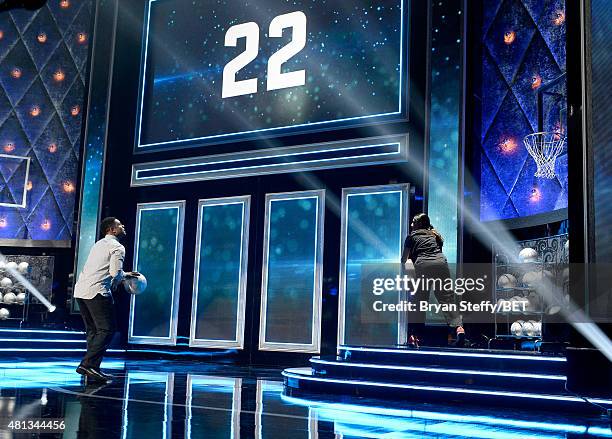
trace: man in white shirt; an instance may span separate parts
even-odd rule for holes
[[[113,377],[102,372],[100,366],[103,357],[113,337],[116,326],[114,303],[112,293],[126,275],[123,271],[123,263],[125,255],[125,247],[118,241],[126,235],[124,226],[117,218],[109,217],[103,220],[101,224],[101,230],[105,236],[93,246],[88,256],[87,260],[75,286],[74,295],[79,306],[81,315],[85,325],[87,341],[87,351],[76,371],[80,374],[87,376],[99,381],[109,381]]]

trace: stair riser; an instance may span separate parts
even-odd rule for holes
[[[68,340],[72,340],[79,341],[85,339],[85,334],[68,334],[62,333],[58,334],[52,333],[46,333],[42,332],[40,333],[14,332],[4,331],[0,330],[0,339],[39,339]]]
[[[385,387],[379,387],[349,383],[340,383],[320,382],[291,377],[285,377],[285,393],[290,396],[311,396],[335,394],[373,398],[397,399],[425,402],[451,404],[456,403],[494,407],[511,407],[515,408],[560,411],[575,413],[593,413],[593,408],[584,402],[574,401],[567,401],[533,398],[518,398],[500,395],[482,395],[471,393],[453,393],[425,390]]]
[[[503,372],[565,375],[566,365],[565,361],[514,359],[487,357],[475,357],[455,355],[435,355],[405,352],[400,351],[396,353],[388,352],[383,353],[351,350],[348,354],[348,361],[355,363],[369,363],[391,365],[434,367],[453,369],[471,369],[487,371],[498,371]],[[347,358],[347,351],[342,349],[338,352],[341,358]]]
[[[86,349],[86,342],[67,342],[57,343],[41,341],[33,342],[21,342],[18,340],[11,342],[0,342],[0,348],[5,349]]]
[[[312,363],[312,367],[315,374],[328,378],[355,380],[362,380],[410,384],[433,385],[463,387],[476,389],[480,388],[493,389],[504,391],[514,391],[521,389],[546,393],[555,393],[564,391],[565,381],[526,377],[505,377],[496,375],[464,374],[446,373],[430,371],[411,371],[396,369],[359,367],[343,365],[333,365]]]

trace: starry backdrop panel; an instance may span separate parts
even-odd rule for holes
[[[524,217],[553,211],[568,207],[568,167],[566,147],[557,160],[555,168],[556,177],[552,179],[534,177],[537,165],[523,144],[523,136],[538,131],[537,93],[539,88],[565,72],[565,0],[489,0],[483,3],[482,54],[482,79],[480,94],[482,101],[481,138],[481,219],[485,221]],[[559,109],[564,106],[564,98],[551,100],[551,96],[566,95],[566,84],[563,80],[551,93],[544,95],[544,130],[566,133],[566,114]]]
[[[25,182],[26,208],[0,207],[0,239],[72,240],[73,222],[81,131],[81,121],[84,98],[92,8],[92,0],[49,0],[46,5],[37,11],[16,10],[0,13],[0,154],[30,157],[29,177]],[[0,158],[0,191],[4,202],[20,204],[24,189],[24,173],[21,167],[9,166],[10,159]]]
[[[261,0],[256,2],[244,0],[197,0],[188,3],[181,0],[159,0],[150,2],[150,15],[139,146],[198,139],[202,140],[238,133],[277,129],[378,115],[396,115],[401,112],[402,62],[402,0],[384,0],[373,2],[358,0],[338,2],[326,0]],[[285,28],[281,37],[268,37],[268,29],[275,16],[302,11],[306,17],[306,40],[304,48],[282,64],[281,73],[305,70],[305,85],[267,91],[268,62],[271,56],[291,42],[298,32],[290,27]],[[246,50],[246,38],[239,38],[235,47],[225,47],[226,32],[233,26],[249,22],[257,23],[259,39],[256,58],[236,72],[236,81],[257,78],[257,92],[239,96],[222,98],[223,72],[226,65]]]

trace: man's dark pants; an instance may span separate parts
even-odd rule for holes
[[[98,370],[102,361],[104,355],[112,340],[116,327],[116,321],[114,303],[111,296],[105,296],[98,294],[92,299],[76,299],[85,325],[87,341],[87,351],[81,362],[81,366]]]

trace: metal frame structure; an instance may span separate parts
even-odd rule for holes
[[[128,343],[139,344],[172,345],[176,345],[177,339],[178,311],[180,288],[183,236],[184,228],[185,206],[185,201],[173,201],[169,202],[163,202],[141,203],[137,205],[137,216],[135,232],[134,253],[134,267],[138,267],[138,249],[140,237],[140,232],[141,212],[148,210],[156,210],[177,209],[177,220],[175,254],[175,260],[173,278],[172,305],[170,313],[170,332],[168,337],[159,337],[137,336],[133,334],[134,327],[133,326],[134,312],[136,296],[131,295],[128,339]]]
[[[259,350],[291,352],[316,353],[320,352],[322,294],[323,254],[325,195],[325,190],[316,190],[267,194],[265,209],[265,228],[263,246],[263,253],[260,316],[259,335]],[[275,201],[288,200],[308,199],[310,198],[317,199],[315,250],[315,266],[313,284],[313,307],[311,343],[282,343],[266,341],[267,294],[268,282],[268,270],[270,235],[270,213],[271,203]]]
[[[401,192],[400,217],[400,247],[398,251],[397,263],[399,264],[403,245],[403,240],[408,231],[409,209],[409,195],[410,185],[406,183],[404,184],[398,184],[345,188],[342,191],[340,263],[338,313],[338,324],[337,343],[339,347],[345,344],[345,323],[346,291],[347,238],[348,228],[348,198],[349,196]],[[405,313],[398,312],[398,344],[406,342],[406,330]]]
[[[194,271],[194,280],[192,300],[189,346],[194,347],[221,348],[244,348],[244,333],[246,298],[248,256],[251,195],[209,199],[200,200],[198,206],[198,219]],[[196,338],[197,317],[200,256],[201,244],[204,231],[202,226],[204,207],[230,205],[233,204],[242,204],[241,239],[240,266],[237,308],[236,332],[234,340],[200,339]]]

